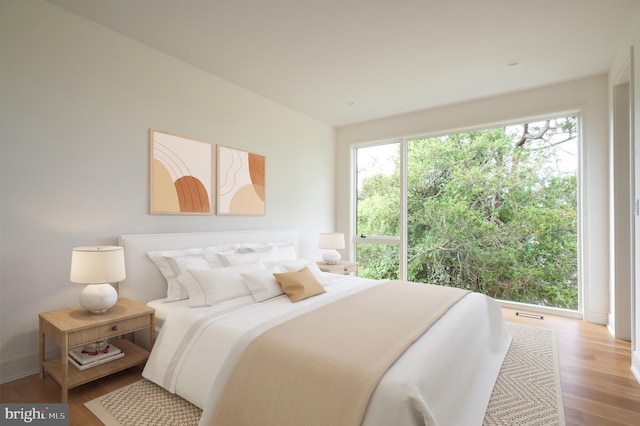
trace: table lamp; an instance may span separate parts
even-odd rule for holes
[[[325,249],[323,256],[323,260],[328,264],[336,264],[341,258],[341,256],[337,249],[345,249],[344,233],[321,233],[319,237],[319,249]]]
[[[118,246],[87,246],[73,248],[72,252],[70,282],[86,285],[80,295],[80,304],[90,312],[96,314],[104,313],[115,304],[118,298],[117,290],[109,284],[121,281],[126,278],[123,248]]]

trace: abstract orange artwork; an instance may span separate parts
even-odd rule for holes
[[[151,129],[150,134],[150,214],[195,214],[208,215],[212,213],[211,207],[213,148],[210,143],[187,138]]]
[[[265,156],[260,155],[224,146],[218,145],[217,150],[218,165],[217,169],[218,181],[218,190],[217,215],[264,215],[266,206],[265,199]]]

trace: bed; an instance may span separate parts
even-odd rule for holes
[[[329,371],[316,392],[308,386],[301,393],[284,380],[300,378],[300,372],[289,368],[292,361],[304,364],[299,353],[290,352],[285,368],[258,368],[262,358],[271,362],[270,346],[263,340],[272,333],[288,334],[287,328],[314,315],[323,317],[312,327],[332,327],[327,311],[343,305],[342,315],[357,314],[350,320],[341,319],[334,331],[317,335],[338,335],[352,323],[357,324],[365,309],[351,307],[377,292],[406,288],[415,291],[421,284],[387,282],[320,272],[311,260],[319,257],[311,242],[294,230],[268,230],[264,231],[214,232],[175,234],[122,235],[119,244],[124,247],[127,277],[119,286],[120,295],[155,307],[159,334],[143,373],[144,377],[203,409],[200,425],[219,424],[247,424],[240,413],[256,411],[261,424],[300,424],[296,407],[312,400],[310,407],[301,409],[306,424],[336,422],[320,417],[326,413],[354,411],[349,407],[337,407],[335,400],[342,385],[332,387],[333,374],[340,379],[344,372]],[[364,392],[364,407],[353,424],[376,425],[481,425],[498,372],[511,341],[499,307],[494,300],[476,293],[465,293],[449,303],[434,319],[426,331],[418,329],[416,336],[385,369],[369,393]],[[303,272],[322,287],[317,293],[293,303],[291,295],[272,286],[275,272],[282,279],[299,278]],[[160,253],[184,262],[180,280],[182,295],[178,296],[173,281],[173,290],[157,261]],[[241,288],[240,281],[250,290],[218,296],[223,280],[232,284],[223,288]],[[337,366],[328,370],[353,369],[340,364],[350,356],[346,353],[324,361]],[[381,322],[370,341],[373,346],[396,340],[383,337]],[[208,258],[209,268],[191,263],[193,257]],[[262,384],[262,374],[274,373],[269,380],[283,380],[276,384]],[[268,410],[278,406],[274,416],[283,415],[277,420],[268,420]],[[245,363],[255,369],[241,376]],[[209,287],[205,284],[214,276],[216,284]],[[280,397],[287,394],[286,401],[267,399]],[[278,343],[273,350],[278,351],[286,345]],[[307,323],[299,326],[303,331],[310,329]],[[324,348],[315,347],[313,357]],[[310,415],[313,409],[320,410],[318,415]],[[360,381],[349,378],[348,385]],[[232,416],[223,420],[225,411]],[[136,337],[144,343],[144,334]],[[273,393],[268,389],[283,389]]]

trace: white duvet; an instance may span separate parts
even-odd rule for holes
[[[410,425],[481,425],[496,378],[511,341],[505,328],[501,310],[495,301],[481,294],[471,293],[455,305],[422,336],[386,373],[371,398],[363,423],[368,426]],[[143,373],[145,378],[184,398],[204,410],[199,424],[207,426],[225,382],[242,350],[249,343],[250,339],[266,329],[295,316],[381,282],[348,276],[332,276],[332,285],[326,285],[326,293],[292,304],[285,295],[257,304],[250,295],[226,301],[212,307],[194,308],[179,305],[166,317]]]

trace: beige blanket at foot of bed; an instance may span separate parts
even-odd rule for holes
[[[235,367],[218,402],[211,424],[217,426],[250,425],[276,426],[295,425],[360,425],[371,395],[387,370],[403,353],[414,342],[453,305],[469,292],[460,289],[396,281],[390,281],[345,298],[290,320],[263,333],[250,343]]]

